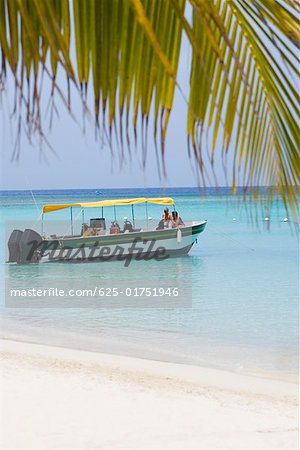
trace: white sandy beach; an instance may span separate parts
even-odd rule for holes
[[[1,429],[0,448],[54,449],[58,448],[87,449],[197,449],[214,448],[223,449],[260,448],[298,449],[298,384],[180,364],[159,362],[127,357],[1,340],[0,344],[1,366]]]

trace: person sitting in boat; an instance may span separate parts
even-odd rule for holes
[[[172,217],[170,213],[168,208],[166,207],[164,210],[164,212],[162,216],[162,220],[165,222],[171,221],[172,219]]]
[[[112,223],[110,229],[110,234],[119,234],[120,232],[120,227],[117,221],[112,221]]]
[[[165,229],[163,228],[168,228],[170,223],[171,223],[172,219],[172,217],[170,213],[168,208],[166,207],[164,210],[164,212],[156,230]]]
[[[172,220],[171,218],[172,224],[172,228],[176,228],[176,227],[185,225],[183,221],[180,216],[179,216],[177,211],[172,211]]]
[[[87,231],[89,227],[88,224],[84,223],[82,225],[81,232],[81,236],[85,236],[87,234],[85,234]]]
[[[124,218],[124,222],[123,233],[127,232],[131,232],[135,231],[133,229],[132,223],[127,219],[129,218]]]
[[[96,234],[96,229],[92,227],[89,227],[87,224],[83,224],[82,229],[82,236],[84,237],[88,237],[95,236]]]

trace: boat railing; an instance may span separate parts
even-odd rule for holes
[[[171,222],[163,228],[158,228],[158,224],[153,221],[149,227],[150,224],[140,223],[144,221],[139,221],[135,224],[139,227],[134,229],[130,231],[121,229],[117,232],[111,232],[110,228],[107,229],[91,227],[90,226],[86,227],[85,231],[80,234],[73,235],[69,234],[68,235],[52,234],[44,237],[44,239],[51,240],[67,240],[83,238],[96,237],[94,236],[100,237],[129,234],[136,233],[141,233],[159,231],[165,231],[178,228],[187,228],[191,227],[200,223],[200,222],[191,221],[187,221],[182,225],[178,227],[172,227]]]

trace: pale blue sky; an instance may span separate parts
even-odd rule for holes
[[[55,117],[52,131],[48,134],[48,138],[59,157],[55,157],[46,147],[45,152],[48,162],[41,158],[39,147],[30,145],[23,132],[20,160],[16,162],[9,161],[13,152],[16,129],[16,118],[10,122],[10,111],[12,110],[14,97],[14,84],[11,76],[7,84],[7,89],[1,104],[0,115],[1,119],[0,136],[2,171],[0,189],[40,189],[87,188],[166,187],[197,186],[197,180],[187,153],[186,123],[187,109],[185,101],[177,90],[175,96],[175,100],[168,131],[166,150],[166,163],[168,178],[163,180],[159,179],[156,161],[154,145],[150,126],[147,165],[144,171],[141,166],[141,151],[134,155],[131,163],[128,157],[126,163],[120,169],[118,158],[112,159],[109,146],[103,146],[99,140],[95,141],[93,123],[87,124],[85,136],[81,130],[82,117],[82,109],[80,100],[76,92],[72,96],[73,110],[79,123],[75,123],[59,100],[57,101],[60,117]],[[190,51],[188,46],[184,40],[181,56],[178,79],[180,85],[187,95],[189,76],[188,69],[189,65]],[[43,87],[44,101],[46,107],[52,85],[45,78]],[[216,172],[219,186],[226,183],[221,165],[216,165]],[[49,116],[43,118],[44,128],[48,129]],[[66,85],[62,78],[62,86]]]

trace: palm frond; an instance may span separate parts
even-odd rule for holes
[[[193,46],[193,53],[189,107],[188,131],[196,160],[202,172],[203,160],[202,156],[204,145],[209,147],[212,163],[216,147],[221,147],[224,160],[229,158],[228,154],[233,153],[233,190],[238,183],[250,188],[250,193],[256,198],[258,186],[276,186],[285,203],[289,202],[295,216],[298,208],[297,199],[299,192],[300,171],[299,148],[299,95],[295,86],[295,81],[299,75],[296,68],[298,57],[296,45],[299,35],[299,26],[294,13],[279,2],[267,2],[235,0],[209,2],[193,1],[193,23],[190,32],[190,41]]]
[[[70,81],[81,93],[84,108],[86,112],[87,92],[92,85],[95,125],[106,132],[110,143],[114,132],[124,158],[124,142],[130,148],[131,129],[139,140],[144,164],[146,164],[148,124],[152,117],[155,143],[159,140],[163,162],[166,149],[166,136],[176,88],[178,84],[177,77],[182,35],[186,35],[192,52],[187,110],[187,134],[194,160],[204,184],[214,175],[215,160],[221,157],[225,171],[229,174],[234,192],[238,184],[250,189],[250,198],[258,199],[258,186],[271,186],[269,201],[276,192],[280,194],[287,208],[296,217],[299,212],[297,201],[300,181],[299,122],[299,49],[300,45],[299,2],[289,0],[72,0],[0,0],[0,42],[1,62],[0,76],[3,85],[9,68],[16,81],[16,96],[15,113],[20,117],[25,106],[28,137],[37,133],[43,136],[41,117],[41,99],[45,93],[37,85],[45,73],[53,80],[52,98],[54,110],[54,93],[57,91],[71,112],[69,89]],[[68,84],[68,96],[64,95],[65,89],[57,83],[58,70],[65,71]],[[210,168],[205,162],[204,151],[209,154]],[[75,59],[72,52],[73,41],[75,46]]]

